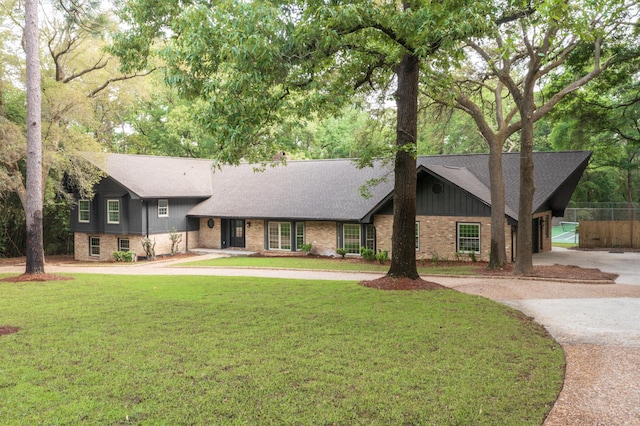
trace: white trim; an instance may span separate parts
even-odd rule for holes
[[[353,252],[354,251],[347,251],[348,254],[360,254],[360,248],[362,247],[361,240],[362,236],[361,234],[362,228],[360,224],[354,223],[345,223],[342,227],[342,248],[347,249],[345,244],[346,240],[346,231],[347,227],[358,230],[357,235],[357,251]]]
[[[120,200],[116,199],[107,199],[106,201],[107,215],[107,224],[119,224],[120,222]],[[118,217],[117,221],[112,221],[110,217],[110,213],[113,213],[117,213]],[[110,208],[110,204],[115,202],[117,205],[117,210],[111,210]]]
[[[78,223],[90,223],[91,213],[91,201],[87,199],[80,199],[77,204],[78,208]],[[83,211],[84,212],[86,212],[88,217],[86,220],[81,219]],[[87,209],[82,209],[81,206],[82,203],[87,203]]]
[[[89,239],[89,256],[94,257],[100,257],[100,237],[96,237],[90,236]],[[96,240],[98,244],[94,244],[94,240]],[[96,248],[98,252],[94,252],[94,248]]]
[[[160,199],[158,200],[157,211],[158,217],[169,217],[169,204],[168,199]],[[163,202],[166,204],[163,206],[161,206],[161,202]],[[163,209],[165,213],[161,213],[161,209]]]
[[[456,225],[456,251],[460,253],[469,253],[480,254],[481,250],[481,223],[477,222],[458,222]],[[461,237],[460,232],[460,226],[472,226],[477,227],[477,237],[473,236],[467,236]],[[470,241],[473,240],[477,240],[477,250],[460,250],[461,242],[462,237],[463,238]]]
[[[267,226],[268,250],[281,251],[291,251],[291,234],[293,226],[291,222],[284,222],[268,221]],[[283,235],[282,230],[283,225],[289,225],[289,233],[288,237]],[[272,224],[277,226],[277,234],[272,235]],[[272,246],[272,236],[275,238],[277,237],[277,246]]]

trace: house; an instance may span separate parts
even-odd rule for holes
[[[340,247],[357,256],[361,247],[391,251],[393,208],[393,167],[379,163],[375,167],[359,169],[349,159],[292,161],[259,171],[251,164],[215,167],[212,160],[117,154],[105,154],[103,159],[93,161],[107,175],[96,185],[94,199],[79,199],[71,212],[71,228],[74,233],[75,255],[76,260],[110,260],[115,250],[135,251],[140,257],[145,255],[140,241],[147,236],[156,243],[156,254],[169,253],[171,248],[170,232],[183,235],[180,251],[202,248],[240,248],[259,253],[296,253],[305,244],[312,244],[312,253],[333,256]],[[417,258],[452,258],[462,253],[487,260],[490,251],[491,207],[487,154],[420,156],[417,161],[417,211],[415,237]],[[534,153],[536,191],[532,208],[534,252],[551,250],[551,218],[562,215],[591,155],[585,151]],[[519,196],[519,153],[504,153],[503,158],[507,252],[514,260]],[[381,180],[377,185],[369,187],[369,197],[362,196],[362,188],[373,179]]]

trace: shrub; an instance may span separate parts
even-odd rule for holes
[[[308,255],[310,252],[312,248],[312,244],[310,243],[306,244],[303,244],[301,248],[301,249],[304,253]]]
[[[389,260],[388,251],[386,250],[380,250],[376,255],[376,260],[377,258],[378,262],[382,264],[388,260]]]
[[[171,254],[172,256],[176,254],[179,250],[179,244],[182,240],[182,235],[181,233],[177,233],[175,228],[172,228],[171,232],[169,234],[170,239],[172,244],[171,245]]]
[[[376,256],[374,250],[370,248],[365,247],[361,247],[360,249],[360,253],[363,258],[368,261],[372,261],[376,259]]]
[[[471,261],[473,262],[477,262],[477,257],[475,252],[469,252],[468,254]]]
[[[113,252],[113,257],[116,262],[133,262],[135,257],[133,252],[129,251],[117,251]]]
[[[141,243],[144,249],[146,254],[147,260],[155,260],[156,256],[155,255],[155,247],[156,243],[154,239],[153,243],[148,237],[146,237],[141,240]]]
[[[336,253],[340,255],[344,259],[347,253],[347,250],[343,248],[338,248],[337,250],[336,248]]]

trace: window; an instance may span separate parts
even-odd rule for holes
[[[162,200],[158,200],[158,217],[168,217],[169,215],[169,209],[168,202],[167,198]]]
[[[107,224],[120,224],[120,200],[107,200]]]
[[[118,250],[127,252],[130,251],[130,240],[128,239],[118,239]]]
[[[360,234],[360,230],[361,228],[359,224],[343,224],[343,247],[347,253],[356,254],[360,254],[360,243],[361,239]]]
[[[415,250],[418,251],[420,250],[420,243],[419,239],[420,235],[420,231],[419,222],[416,222],[415,225]]]
[[[287,222],[269,222],[268,230],[269,250],[291,250],[291,223]]]
[[[89,223],[90,221],[90,201],[86,199],[83,199],[78,201],[78,222],[81,223]]]
[[[366,225],[365,228],[365,244],[366,248],[371,249],[375,251],[376,247],[375,245],[376,235],[376,230],[374,226],[372,225]]]
[[[98,237],[90,237],[89,240],[89,255],[91,256],[95,256],[99,257],[100,255],[100,238]]]
[[[461,253],[471,253],[480,254],[480,223],[457,223],[457,251]]]
[[[295,226],[296,228],[296,250],[301,250],[303,245],[305,244],[305,226],[304,222],[297,222]]]

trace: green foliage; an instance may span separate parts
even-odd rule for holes
[[[343,248],[337,248],[335,252],[343,258],[345,258],[346,254],[347,254],[347,250]]]
[[[1,337],[0,351],[3,424],[11,424],[349,424],[445,424],[504,425],[541,424],[562,386],[565,360],[561,348],[540,325],[501,303],[451,290],[414,292],[378,291],[352,283],[235,277],[76,275],[73,281],[52,281],[44,285],[0,283],[0,324],[20,326],[18,333]]]
[[[364,247],[360,247],[360,253],[363,258],[368,261],[372,261],[376,259],[376,255],[374,250],[363,246]]]
[[[376,254],[376,258],[380,264],[382,264],[389,260],[388,251],[386,250],[378,250],[380,251]]]
[[[477,262],[477,256],[475,252],[470,252],[468,253],[469,259],[473,262]]]
[[[135,258],[135,253],[130,251],[114,251],[113,254],[114,261],[119,262],[133,262]]]
[[[312,247],[312,243],[307,243],[302,245],[301,249],[304,253],[308,255],[311,251]]]

